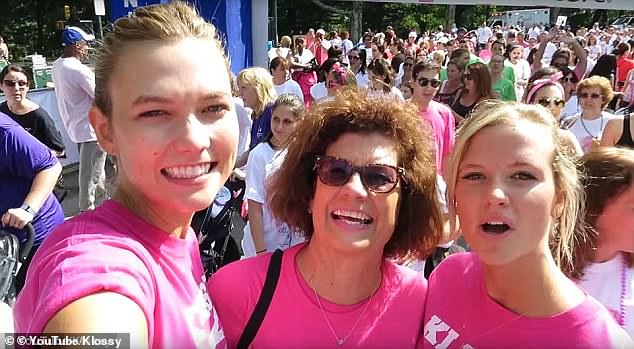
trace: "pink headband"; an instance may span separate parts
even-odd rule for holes
[[[564,96],[565,92],[563,86],[558,82],[563,76],[563,72],[559,71],[547,78],[535,80],[532,86],[527,95],[526,102],[531,104],[532,98],[537,91],[542,87],[546,85],[552,85],[559,89]]]

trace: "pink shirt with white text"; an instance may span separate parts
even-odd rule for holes
[[[449,256],[436,268],[430,277],[430,286],[426,306],[424,331],[421,340],[424,348],[554,348],[632,348],[632,342],[625,332],[614,321],[607,310],[590,295],[579,305],[565,312],[546,318],[529,318],[515,313],[505,308],[490,298],[486,290],[481,262],[475,253],[462,253]],[[521,283],[523,278],[519,274],[514,282]]]

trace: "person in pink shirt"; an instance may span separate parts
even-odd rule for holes
[[[175,2],[138,8],[129,16],[116,21],[112,30],[105,38],[96,65],[96,99],[89,116],[103,150],[116,157],[119,184],[113,198],[91,212],[81,214],[67,221],[49,235],[35,255],[24,288],[15,305],[15,331],[25,333],[130,333],[129,347],[176,348],[225,348],[226,344],[221,325],[207,293],[197,238],[190,226],[193,213],[209,206],[220,188],[232,172],[238,140],[238,124],[232,97],[228,63],[215,28],[196,13],[195,9],[183,2]]]
[[[452,228],[456,228],[456,218],[472,252],[450,255],[431,274],[425,312],[425,323],[421,341],[423,348],[632,348],[634,343],[599,302],[582,291],[562,270],[571,267],[573,243],[586,237],[582,221],[583,211],[582,193],[573,155],[560,140],[556,122],[544,107],[513,102],[488,101],[481,104],[460,128],[453,153],[447,168],[447,201]]]
[[[309,241],[286,250],[281,257],[281,266],[268,270],[280,257],[280,251],[229,264],[211,277],[207,287],[222,323],[228,347],[275,348],[331,348],[341,346],[357,348],[415,348],[421,331],[427,284],[422,275],[390,260],[426,255],[438,242],[442,228],[442,218],[436,190],[436,175],[432,146],[414,108],[390,96],[371,96],[364,90],[344,89],[331,100],[315,104],[297,127],[283,163],[268,185],[271,214],[294,230],[305,232]],[[272,296],[262,298],[263,285],[270,270],[280,271]],[[254,308],[264,300],[270,301],[269,308],[255,313],[265,315],[255,331],[244,331],[253,321]]]
[[[415,104],[422,118],[430,128],[431,133],[435,146],[436,167],[441,176],[444,172],[444,163],[449,156],[453,148],[455,137],[455,120],[450,108],[445,105],[432,100],[438,91],[441,84],[439,77],[440,67],[435,63],[427,61],[422,61],[414,64],[412,75],[415,81],[413,84],[413,91],[411,102]]]

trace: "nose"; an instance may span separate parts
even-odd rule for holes
[[[342,191],[345,196],[353,198],[360,198],[367,197],[368,191],[363,184],[359,173],[354,173],[346,184],[342,187]]]
[[[501,183],[497,182],[493,182],[489,188],[488,199],[488,203],[491,205],[503,205],[507,204],[509,199],[505,188]]]
[[[175,146],[178,151],[185,152],[196,153],[208,148],[211,146],[211,134],[208,126],[200,122],[197,115],[191,112],[185,119],[178,123],[176,132],[173,133],[175,137]]]

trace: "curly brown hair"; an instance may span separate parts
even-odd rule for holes
[[[393,141],[398,157],[399,165],[405,169],[397,222],[393,235],[384,247],[383,257],[400,259],[416,257],[422,258],[433,249],[441,237],[443,221],[436,191],[436,170],[433,144],[429,132],[422,122],[415,107],[389,96],[370,96],[367,92],[347,87],[337,93],[334,100],[313,105],[287,142],[288,151],[280,168],[270,179],[267,188],[272,215],[295,231],[310,237],[314,231],[312,216],[309,210],[309,205],[314,196],[316,187],[315,156],[325,154],[328,147],[342,135],[349,133],[365,134],[378,133]]]

